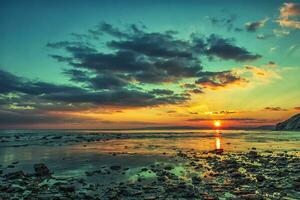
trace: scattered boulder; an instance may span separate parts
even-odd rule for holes
[[[62,185],[58,188],[62,191],[65,192],[75,192],[75,186],[73,185]]]
[[[115,166],[111,166],[110,169],[113,170],[119,170],[123,167],[116,165]]]
[[[3,177],[7,179],[18,179],[26,177],[25,176],[24,172],[22,171],[15,171],[17,172],[13,172],[5,174]]]
[[[49,176],[51,175],[50,171],[47,166],[43,163],[37,163],[39,164],[34,164],[34,170],[36,174],[36,176],[42,177],[45,176]]]
[[[257,175],[256,178],[258,182],[264,182],[262,181],[266,180],[265,176],[261,175]]]

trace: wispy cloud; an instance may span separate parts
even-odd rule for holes
[[[245,29],[249,32],[254,32],[261,28],[265,26],[265,25],[269,19],[270,18],[266,18],[264,19],[259,21],[251,22],[247,22],[245,25]]]
[[[282,7],[280,9],[280,15],[277,21],[280,26],[283,27],[291,28],[300,29],[300,4],[298,3],[284,3]]]
[[[265,107],[264,110],[267,111],[286,111],[288,110],[280,107]]]

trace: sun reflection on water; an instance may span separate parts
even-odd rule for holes
[[[214,131],[216,131],[215,136],[215,149],[217,150],[221,150],[222,149],[221,146],[221,137],[222,139],[221,135],[222,137],[221,132],[218,128],[217,130]]]

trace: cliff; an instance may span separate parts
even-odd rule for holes
[[[276,125],[276,130],[300,130],[300,113],[299,113],[295,115],[285,121],[281,122]]]

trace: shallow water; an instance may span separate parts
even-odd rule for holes
[[[216,149],[222,149],[226,152],[243,152],[255,148],[259,151],[269,150],[282,152],[283,151],[293,152],[295,154],[299,154],[300,148],[300,132],[290,132],[230,130],[162,130],[156,131],[152,130],[124,131],[72,130],[1,130],[0,134],[2,141],[0,144],[0,161],[1,165],[8,165],[14,162],[20,163],[16,168],[32,171],[32,163],[42,162],[47,164],[54,170],[63,175],[80,174],[86,170],[96,168],[100,165],[109,165],[118,164],[131,167],[142,166],[148,163],[164,160],[163,156],[171,156],[177,150],[188,150],[192,149],[202,151],[210,151]],[[16,169],[7,169],[8,172]],[[63,136],[60,138],[54,138],[57,136]]]

